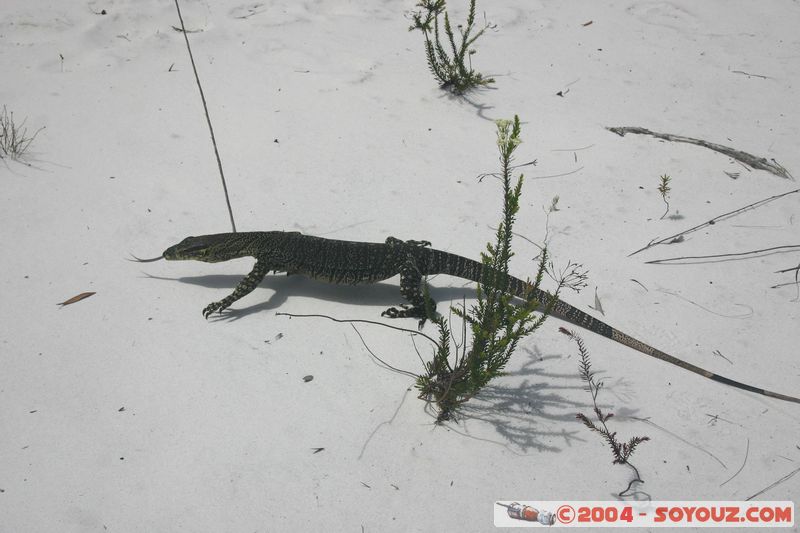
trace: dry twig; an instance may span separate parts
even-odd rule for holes
[[[176,9],[180,23],[180,28],[173,26],[176,31],[180,31],[183,35],[199,92],[211,138],[214,152],[223,188],[224,196],[229,215],[233,233],[237,232],[227,187],[227,183],[224,175],[223,168],[217,144],[204,93],[197,70],[190,44],[188,37],[189,31],[186,30],[179,4],[179,0],[174,0]]]
[[[715,224],[720,221],[737,215],[748,210],[756,208],[772,201],[788,195],[800,192],[800,189],[795,189],[784,193],[766,198],[729,212],[723,214],[713,218],[708,221],[684,231],[656,241],[652,241],[647,245],[629,254],[629,257],[647,249],[660,244],[676,242],[678,240],[682,240],[685,235]]]
[[[748,437],[746,447],[745,456],[743,462],[741,466],[736,472],[736,473],[720,485],[720,487],[724,486],[726,484],[737,476],[743,469],[747,461],[747,460],[749,453],[749,439]]]
[[[356,332],[365,348],[373,358],[390,370],[416,378],[419,376],[412,372],[396,368],[384,361],[373,352],[367,344],[360,332],[353,324],[358,323],[377,325],[404,332],[414,335],[419,335],[431,341],[434,345],[439,346],[436,340],[424,333],[375,321],[354,319],[338,319],[327,315],[319,314],[297,314],[278,312],[275,316],[287,316],[291,318],[324,318],[335,322],[344,323],[350,323],[353,328]],[[417,353],[424,366],[424,361],[418,351]]]
[[[786,249],[795,249],[800,248],[800,244],[796,245],[787,245],[736,253],[720,254],[700,256],[686,256],[658,259],[645,262],[647,264],[659,264],[673,262],[677,261],[696,260],[717,259],[724,258],[739,257],[776,251]]]
[[[747,498],[745,501],[749,501],[789,479],[795,475],[800,471],[800,467],[799,467],[763,489]]]
[[[646,423],[663,431],[678,440],[697,450],[701,451],[712,458],[727,470],[727,466],[717,457],[712,453],[705,449],[695,444],[653,422],[649,418],[643,418],[631,416],[629,418]]]
[[[671,134],[654,132],[645,128],[637,127],[607,127],[606,129],[622,136],[628,133],[649,135],[667,141],[687,143],[704,147],[728,156],[750,167],[767,171],[782,178],[794,180],[793,176],[781,165],[775,159],[767,160],[766,158],[760,157],[722,145],[710,142],[700,139]]]

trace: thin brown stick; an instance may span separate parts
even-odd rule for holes
[[[749,77],[755,77],[763,79],[772,79],[768,76],[761,75],[757,74],[754,74],[743,71],[737,70],[733,70],[732,73],[736,73],[745,75]]]
[[[800,300],[800,263],[798,266],[790,268],[777,271],[774,273],[785,273],[794,271],[794,281],[775,285],[774,285],[769,288],[777,288],[785,286],[794,285],[797,287],[797,296],[791,301],[796,301]]]
[[[710,142],[700,139],[671,134],[654,132],[645,128],[637,127],[607,127],[606,129],[622,136],[628,133],[649,135],[667,141],[687,143],[704,147],[728,156],[744,164],[756,169],[765,170],[779,177],[794,180],[793,176],[781,165],[773,158],[770,163],[766,158],[760,157],[722,145]]]
[[[647,249],[657,245],[675,241],[677,239],[681,238],[685,235],[715,224],[720,221],[732,217],[748,210],[756,208],[772,201],[788,195],[800,192],[800,189],[793,190],[766,198],[729,212],[723,214],[713,218],[708,221],[676,234],[657,241],[652,241],[647,245],[629,254],[629,257]]]
[[[584,169],[584,165],[578,168],[571,171],[566,172],[552,175],[535,176],[528,178],[532,180],[547,179],[553,178],[562,177],[574,174]]]
[[[744,468],[746,464],[749,453],[749,447],[750,443],[748,437],[746,447],[745,456],[742,464],[740,468],[736,472],[736,473],[720,485],[720,488],[726,484],[736,477]]]
[[[417,346],[413,335],[411,335],[410,338],[411,341],[415,351],[418,356],[419,359],[422,364],[423,368],[425,368],[425,362]]]
[[[749,501],[789,479],[795,475],[800,471],[800,467],[799,467],[768,486],[756,493],[745,499],[745,501]]]
[[[706,454],[719,463],[723,468],[727,469],[727,466],[717,457],[712,453],[705,449],[693,443],[665,428],[653,422],[649,418],[643,418],[631,416],[629,418],[646,423],[657,428],[689,446]]]
[[[277,311],[276,316],[286,316],[300,318],[324,318],[335,322],[344,323],[361,323],[381,326],[412,334],[421,336],[429,340],[438,348],[439,346],[438,342],[431,337],[419,331],[415,331],[410,329],[394,326],[380,322],[368,320],[354,319],[338,319],[327,315],[319,314],[297,314],[278,312]]]
[[[798,281],[794,281],[790,282],[788,282],[777,284],[769,287],[773,289],[787,286],[798,285]]]
[[[213,149],[217,164],[222,184],[226,204],[228,211],[233,233],[237,232],[223,169],[221,160],[205,96],[199,77],[185,26],[179,4],[179,0],[174,0],[180,24],[180,30],[182,31],[193,71],[203,107],[212,142]]]
[[[756,254],[770,252],[783,249],[793,249],[800,248],[800,244],[796,245],[789,245],[779,246],[762,249],[736,253],[720,254],[701,256],[686,256],[658,259],[645,262],[645,264],[659,264],[683,260],[714,259],[732,257],[739,257]]]
[[[800,265],[797,266],[777,271],[774,273],[784,273],[794,271],[796,276],[800,270]]]
[[[382,364],[387,368],[398,373],[402,374],[407,375],[416,379],[416,378],[420,377],[412,372],[400,369],[389,364],[375,354],[368,345],[359,331],[354,324],[350,324],[359,337],[361,341],[365,348],[375,360],[379,361]]]

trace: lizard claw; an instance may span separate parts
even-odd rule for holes
[[[419,318],[418,329],[422,330],[428,318],[425,313],[424,309],[419,307],[415,307],[405,304],[400,305],[402,306],[390,308],[382,312],[381,316],[391,318]]]
[[[226,307],[222,302],[214,302],[206,306],[202,311],[204,318],[208,319],[210,315],[217,311],[221,314]]]

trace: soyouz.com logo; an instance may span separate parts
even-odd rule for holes
[[[494,506],[494,525],[498,527],[649,527],[742,527],[746,528],[767,527],[794,527],[794,503],[790,501],[661,501],[639,502],[585,501],[497,501]]]

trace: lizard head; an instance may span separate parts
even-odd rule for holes
[[[196,260],[211,263],[225,261],[246,255],[242,253],[238,236],[243,234],[218,234],[187,237],[179,243],[170,247],[164,251],[163,257],[168,260]]]

